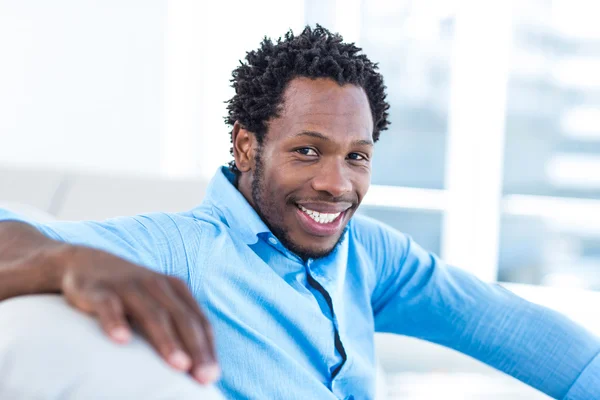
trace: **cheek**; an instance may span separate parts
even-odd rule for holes
[[[288,183],[285,179],[285,174],[273,173],[264,176],[263,189],[264,187],[264,200],[270,204],[272,210],[280,215],[273,216],[278,219],[284,218],[283,217],[282,213],[287,205],[287,198],[290,192],[290,187]]]
[[[286,197],[302,188],[303,184],[303,170],[288,164],[279,164],[278,166],[273,168],[267,179],[268,184],[271,186],[272,194],[278,198]]]
[[[370,187],[370,181],[360,186],[359,186],[357,190],[359,199],[359,203],[362,202],[363,199],[367,193]]]
[[[363,199],[367,193],[370,187],[371,180],[371,176],[370,171],[362,173],[356,175],[353,181],[354,190],[358,198],[359,204]]]

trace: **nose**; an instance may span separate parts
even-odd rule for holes
[[[322,192],[326,192],[336,198],[344,195],[352,191],[352,183],[350,177],[350,172],[345,164],[345,160],[339,160],[335,159],[321,164],[321,167],[316,175],[312,178],[312,188],[317,191]]]

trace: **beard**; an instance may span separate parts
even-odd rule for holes
[[[267,193],[264,181],[264,166],[261,155],[261,150],[259,146],[255,156],[255,167],[253,179],[251,185],[251,193],[253,202],[257,213],[270,230],[280,241],[285,247],[303,260],[323,258],[332,253],[340,243],[345,235],[346,227],[334,246],[329,249],[318,251],[300,246],[294,243],[289,234],[289,231],[284,227],[283,218],[283,211],[278,213],[278,208],[274,196]],[[274,216],[269,218],[266,216]]]

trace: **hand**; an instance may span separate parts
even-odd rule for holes
[[[102,251],[78,246],[68,246],[58,259],[62,266],[63,272],[60,286],[67,300],[75,307],[98,318],[103,330],[116,342],[125,343],[130,340],[132,328],[128,320],[139,327],[151,344],[166,361],[175,368],[184,371],[189,371],[196,380],[204,384],[214,382],[220,374],[215,354],[212,330],[206,318],[184,282],[176,278],[162,275]]]

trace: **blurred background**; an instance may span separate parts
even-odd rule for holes
[[[226,100],[231,97],[230,72],[247,51],[256,48],[263,36],[278,37],[290,29],[298,33],[305,24],[321,24],[357,43],[380,67],[388,87],[392,125],[376,147],[372,188],[361,211],[410,234],[426,248],[487,280],[573,289],[570,303],[585,290],[600,291],[600,31],[598,2],[591,0],[296,0],[292,1],[92,0],[0,0],[0,202],[29,203],[46,213],[74,217],[102,215],[74,213],[75,206],[65,206],[66,190],[79,178],[85,194],[104,185],[103,196],[85,197],[88,209],[98,209],[112,201],[122,202],[135,182],[145,182],[162,196],[181,192],[159,189],[158,181],[189,188],[191,182],[209,180],[219,165],[229,161],[229,134],[223,120]],[[21,195],[47,187],[49,196],[34,195],[26,202]],[[177,198],[165,208],[197,200]],[[456,398],[480,398],[460,392]],[[451,380],[464,389],[464,378]],[[122,182],[118,190],[106,182]],[[518,398],[515,393],[498,398]]]

